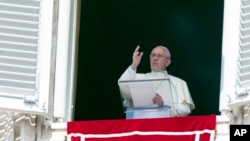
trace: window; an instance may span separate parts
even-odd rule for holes
[[[224,23],[223,40],[222,69],[221,88],[220,107],[220,111],[237,108],[250,103],[249,91],[250,89],[250,17],[250,1],[243,0],[239,1],[227,0],[224,5]]]
[[[52,29],[52,20],[53,0],[1,0],[0,3],[0,104],[1,102],[0,108],[6,109],[17,110],[41,114],[48,113],[48,109],[49,87],[51,82],[50,78],[51,68],[51,57],[53,53],[51,49]]]

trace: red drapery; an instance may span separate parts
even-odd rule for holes
[[[102,120],[76,121],[68,122],[67,125],[68,141],[213,141],[216,124],[216,115],[209,115],[207,116],[196,116],[178,117],[164,118],[142,119],[134,119]]]

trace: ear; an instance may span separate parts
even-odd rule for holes
[[[171,63],[171,59],[167,59],[166,63],[166,67],[168,67]]]

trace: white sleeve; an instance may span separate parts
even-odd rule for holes
[[[190,110],[196,109],[195,108],[195,106],[190,93],[186,82],[184,81],[183,80],[182,85],[184,96],[184,101],[183,99],[182,103],[185,104],[189,105]]]
[[[177,107],[177,115],[180,116],[185,116],[190,114],[191,113],[190,106],[191,105],[184,103],[180,103],[182,104],[178,104]]]
[[[172,93],[174,97],[176,97],[177,102],[176,103],[174,111],[177,116],[180,116],[189,115],[191,112],[195,107],[195,106],[192,99],[186,82],[183,80],[176,77],[172,77],[171,80],[171,86],[173,89],[173,93]]]
[[[192,111],[195,107],[195,106],[192,99],[187,85],[185,81],[182,81],[181,84],[181,88],[179,92],[182,93],[183,98],[182,96],[181,100],[178,105],[178,114],[181,115],[189,115],[191,113],[191,109]]]
[[[129,66],[121,76],[118,80],[119,90],[120,88],[120,93],[124,100],[123,101],[123,105],[127,107],[131,107],[132,105],[132,98],[130,92],[128,83],[125,83],[119,82],[125,80],[130,80],[134,78],[136,74],[136,71],[134,70]]]
[[[130,80],[134,78],[136,74],[136,70],[134,70],[129,66],[121,76],[118,81],[118,82],[122,80]]]

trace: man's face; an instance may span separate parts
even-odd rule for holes
[[[166,68],[171,62],[171,61],[168,57],[167,59],[166,52],[165,48],[159,47],[157,47],[153,49],[150,55],[150,62],[151,70],[154,71],[162,71],[166,70]]]

